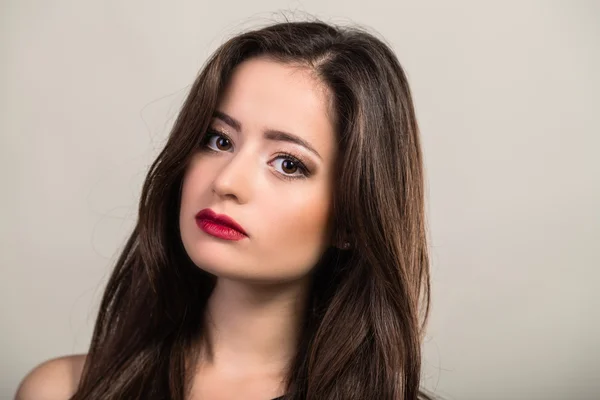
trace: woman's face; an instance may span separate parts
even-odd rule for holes
[[[190,162],[183,183],[180,213],[180,227],[183,244],[191,260],[201,268],[220,277],[265,282],[282,282],[305,277],[329,245],[333,179],[337,148],[333,123],[328,112],[327,92],[308,70],[262,58],[255,58],[244,62],[236,68],[220,100],[205,141]],[[223,238],[232,232],[213,220],[209,212],[197,219],[198,212],[208,209],[234,219],[247,234]]]

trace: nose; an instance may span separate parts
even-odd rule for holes
[[[255,170],[250,152],[243,152],[239,151],[234,153],[224,161],[222,166],[213,180],[212,187],[213,192],[223,199],[231,199],[241,204],[248,202],[251,196],[253,181],[257,178],[252,176]]]

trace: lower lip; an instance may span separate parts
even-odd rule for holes
[[[224,225],[219,224],[214,221],[206,219],[195,219],[198,227],[208,234],[221,239],[235,241],[240,240],[246,237],[246,235],[236,230]]]

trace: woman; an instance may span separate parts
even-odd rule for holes
[[[417,126],[407,79],[392,50],[378,39],[358,29],[336,27],[320,22],[280,23],[233,37],[218,49],[196,79],[165,146],[148,173],[141,196],[138,220],[109,280],[100,309],[88,354],[57,358],[38,366],[24,379],[16,398],[127,399],[308,399],[416,399],[419,395],[421,340],[429,302],[429,277],[424,208],[423,166]]]

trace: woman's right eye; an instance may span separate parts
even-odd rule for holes
[[[220,133],[212,131],[208,131],[206,135],[204,142],[204,146],[212,150],[217,152],[230,151],[232,150],[232,144],[230,139],[224,135]]]

